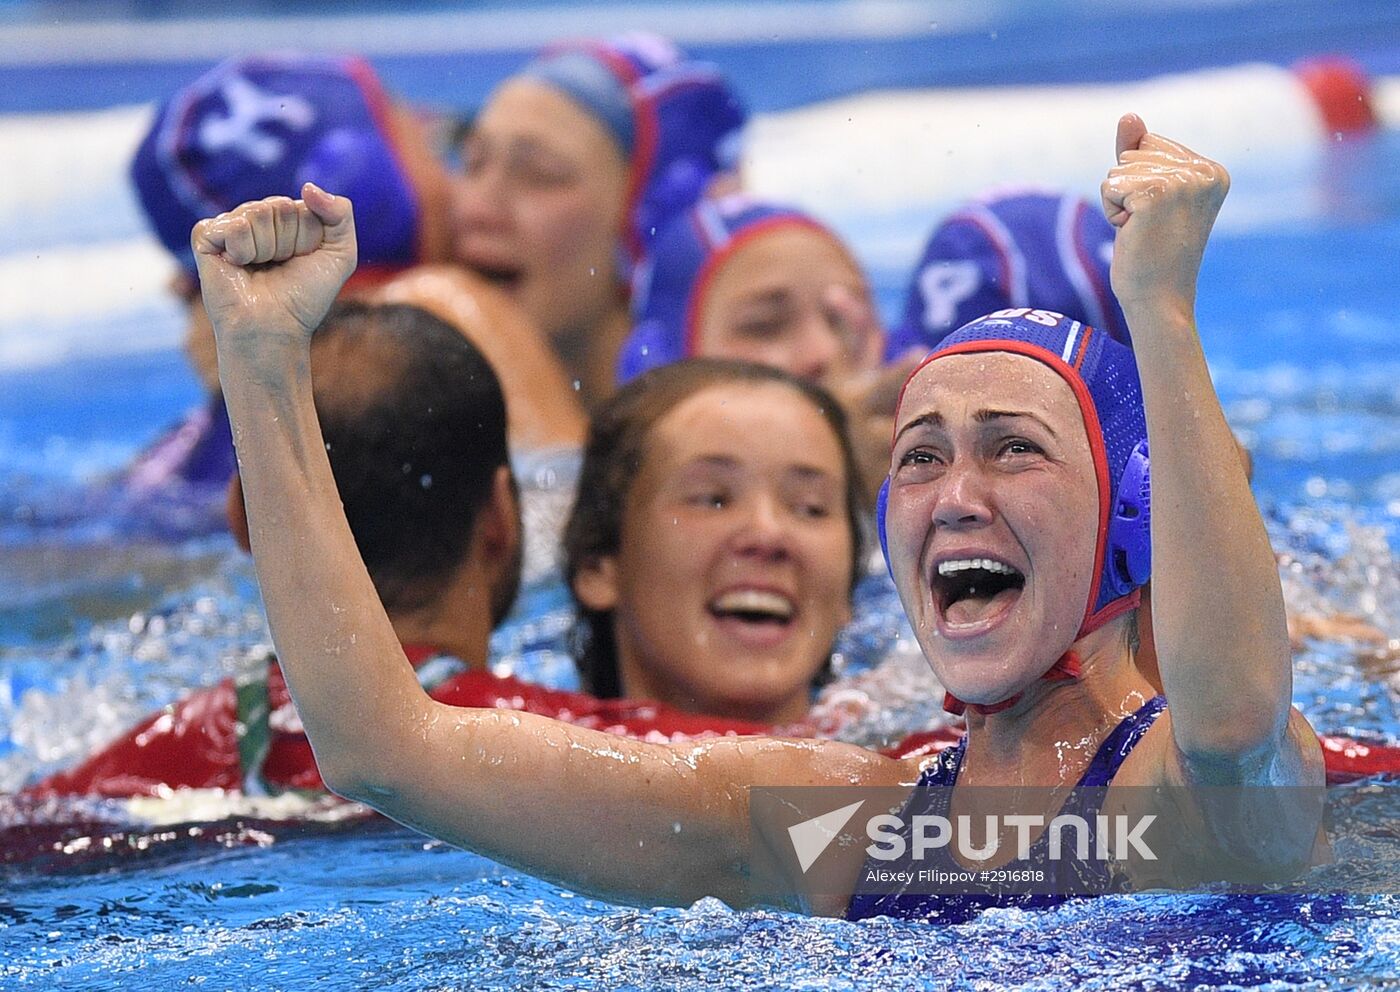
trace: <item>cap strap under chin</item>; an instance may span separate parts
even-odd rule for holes
[[[1013,706],[1020,700],[1022,693],[1018,693],[999,702],[988,704],[965,703],[948,691],[945,695],[943,707],[946,711],[955,715],[962,715],[967,708],[983,716],[1003,711]],[[1064,653],[1040,678],[1047,681],[1062,681],[1079,679],[1082,669],[1078,654],[1072,650]]]

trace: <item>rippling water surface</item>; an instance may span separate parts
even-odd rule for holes
[[[736,913],[709,899],[686,909],[631,909],[583,898],[383,821],[323,809],[287,822],[284,807],[238,808],[211,798],[164,804],[84,803],[31,807],[0,799],[0,987],[55,989],[292,988],[419,990],[459,988],[918,989],[1241,987],[1272,989],[1394,987],[1400,963],[1400,831],[1400,783],[1375,779],[1330,790],[1335,865],[1314,870],[1292,895],[1248,898],[1219,893],[1096,898],[1045,912],[992,911],[968,924],[939,927],[880,921],[857,925],[762,912]],[[1323,220],[1222,231],[1209,251],[1200,298],[1201,331],[1228,417],[1254,454],[1256,478],[1292,613],[1353,618],[1381,638],[1305,639],[1295,658],[1295,700],[1319,730],[1400,744],[1400,313],[1400,145],[1394,133],[1338,152],[1314,182],[1329,196]],[[91,502],[92,487],[196,397],[178,354],[164,351],[32,371],[0,370],[0,794],[77,758],[184,691],[261,664],[266,638],[250,565],[217,533],[172,544]],[[861,712],[842,732],[860,742],[887,741],[940,716],[888,585],[878,575],[862,585],[858,620],[841,645],[840,683]],[[569,617],[560,587],[543,582],[527,592],[522,613],[495,640],[501,667],[561,685],[572,679],[562,650]],[[875,272],[885,310],[892,314],[905,273],[889,266]],[[901,238],[916,241],[929,218],[911,218]],[[859,248],[880,257],[874,228]]]
[[[123,804],[3,812],[11,844],[50,853],[6,868],[0,900],[0,985],[63,989],[299,987],[312,974],[327,988],[417,990],[468,987],[555,988],[1157,988],[1165,984],[1281,988],[1368,988],[1400,973],[1400,865],[1400,785],[1377,780],[1331,790],[1338,863],[1308,878],[1324,895],[1248,899],[1221,894],[1108,897],[1041,913],[997,911],[955,928],[880,922],[856,925],[758,912],[735,913],[710,900],[679,910],[639,910],[588,900],[381,821],[294,824],[239,815],[200,826],[152,826]],[[1324,299],[1309,291],[1308,261],[1397,234],[1393,220],[1385,232],[1344,226],[1287,238],[1296,251],[1273,261],[1289,265],[1250,301],[1238,298],[1251,284],[1233,279],[1274,249],[1269,234],[1225,238],[1215,246],[1201,310],[1224,402],[1254,450],[1260,487],[1293,609],[1354,614],[1392,637],[1400,636],[1400,586],[1394,560],[1400,423],[1394,359],[1366,336],[1400,332],[1400,288],[1355,273]],[[11,619],[0,655],[0,790],[75,758],[182,691],[257,663],[265,637],[249,566],[217,536],[170,547],[152,543],[89,544],[82,527],[39,535],[11,516],[1,554],[17,565],[0,586],[0,607]],[[1400,743],[1400,682],[1394,648],[1314,639],[1297,656],[1295,699],[1320,730]],[[882,740],[938,715],[907,655],[857,684],[881,702],[847,731],[855,739]],[[497,637],[507,665],[561,681],[560,636],[568,623],[557,588],[533,590],[529,617]],[[847,680],[896,648],[897,605],[878,578],[863,588],[864,612],[847,645]],[[1371,298],[1370,317],[1339,319],[1350,284]],[[21,485],[71,487],[60,475]],[[1357,341],[1337,334],[1338,327],[1359,326]]]

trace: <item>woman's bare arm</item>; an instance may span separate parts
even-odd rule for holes
[[[747,869],[751,858],[748,785],[895,784],[911,775],[907,765],[835,743],[732,738],[687,745],[649,744],[576,728],[529,714],[447,707],[431,700],[417,684],[371,583],[342,512],[313,405],[308,355],[311,335],[355,265],[355,239],[350,203],[308,185],[302,201],[271,197],[198,224],[193,239],[205,300],[217,333],[220,370],[237,446],[256,568],[276,649],[324,779],[331,788],[425,831],[585,891],[641,901],[686,902],[710,893],[742,906],[752,900]]]
[[[1315,739],[1301,718],[1291,718],[1291,660],[1282,594],[1273,553],[1230,430],[1214,391],[1195,325],[1196,280],[1208,235],[1230,184],[1224,168],[1173,141],[1148,132],[1140,119],[1128,114],[1118,125],[1118,162],[1102,186],[1105,212],[1118,229],[1112,272],[1113,285],[1132,330],[1145,401],[1152,467],[1152,621],[1163,685],[1169,701],[1171,734],[1192,779],[1309,784],[1322,773]]]
[[[708,894],[739,908],[775,898],[773,893],[753,889],[754,834],[748,813],[751,787],[882,785],[908,784],[918,774],[908,765],[853,746],[827,741],[728,737],[684,744],[652,744],[580,728],[542,717],[505,710],[470,710],[433,704],[424,722],[421,747],[411,743],[398,753],[408,767],[374,766],[386,775],[378,781],[355,780],[347,792],[405,824],[574,889],[615,900],[646,904],[687,905]],[[787,878],[788,889],[778,901],[789,909],[809,906],[799,878]],[[816,910],[839,913],[846,900]],[[784,835],[764,839],[786,844]]]

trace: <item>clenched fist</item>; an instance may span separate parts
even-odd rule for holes
[[[1229,188],[1229,175],[1223,166],[1169,139],[1149,132],[1140,117],[1130,113],[1119,120],[1117,132],[1117,161],[1100,188],[1104,210],[1109,222],[1118,228],[1111,271],[1112,288],[1126,311],[1142,307],[1177,310],[1189,317],[1194,311],[1197,277],[1208,236]]]
[[[301,201],[279,196],[247,203],[194,226],[191,242],[198,267],[203,298],[218,339],[221,356],[253,358],[288,343],[305,347],[356,265],[357,250],[351,202],[306,183]]]

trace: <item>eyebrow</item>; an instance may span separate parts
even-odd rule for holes
[[[687,461],[681,468],[702,467],[734,468],[738,466],[737,460],[729,456],[716,454],[698,456]]]
[[[787,303],[791,295],[790,287],[780,285],[776,286],[761,287],[757,290],[748,292],[734,301],[735,305],[741,307],[747,305],[782,305]]]
[[[974,420],[980,424],[990,423],[998,420],[1024,418],[1032,420],[1037,423],[1053,437],[1058,438],[1057,434],[1044,419],[1028,411],[981,409],[974,414]],[[909,430],[922,427],[941,429],[945,424],[943,416],[936,411],[923,414],[913,419],[898,431],[894,439],[895,444]]]
[[[893,440],[897,444],[899,440],[907,431],[921,427],[943,428],[944,424],[944,417],[939,412],[930,412],[916,417],[899,430]]]
[[[1057,433],[1050,426],[1046,421],[1037,415],[1028,411],[1015,411],[984,409],[978,411],[974,416],[975,421],[980,424],[987,423],[1002,419],[1009,419],[1026,418],[1036,422],[1053,437],[1058,437]]]
[[[691,460],[682,467],[681,471],[692,468],[717,468],[729,471],[737,470],[743,467],[738,460],[726,455],[712,454],[699,456]],[[784,466],[784,473],[804,480],[824,480],[833,478],[833,474],[826,469],[816,466],[798,463]]]
[[[529,159],[540,159],[548,163],[570,167],[574,164],[569,153],[550,144],[546,140],[535,134],[513,134],[502,136],[480,131],[479,126],[474,127],[460,139],[459,148],[463,151],[482,148],[508,157],[513,156]]]
[[[799,464],[786,467],[786,472],[802,481],[818,481],[835,480],[833,474],[827,470],[814,466]]]

